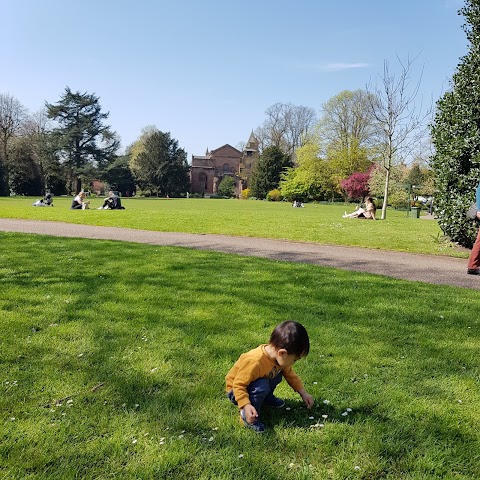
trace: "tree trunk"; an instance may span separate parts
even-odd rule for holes
[[[381,219],[383,220],[386,219],[386,213],[388,202],[389,181],[390,177],[391,170],[389,167],[386,172],[385,188],[384,193],[384,199],[382,209]]]

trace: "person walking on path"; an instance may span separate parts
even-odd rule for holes
[[[480,228],[479,230],[469,258],[467,273],[473,275],[480,275]],[[480,220],[480,181],[476,190],[476,197],[477,219]]]

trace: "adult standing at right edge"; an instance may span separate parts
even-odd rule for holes
[[[467,273],[473,275],[480,275],[480,228],[479,230],[469,258]],[[480,183],[479,183],[476,190],[476,195],[477,219],[480,220]]]

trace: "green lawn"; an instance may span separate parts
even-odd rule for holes
[[[224,254],[126,243],[0,233],[0,414],[0,479],[192,479],[477,479],[480,460],[480,394],[478,294],[472,290],[423,284],[319,267]],[[262,412],[269,430],[261,436],[240,426],[235,408],[224,397],[224,376],[239,354],[266,341],[275,324],[286,319],[298,320],[306,326],[311,337],[311,353],[295,367],[317,402],[312,412],[305,409],[300,398],[282,383],[278,392],[291,410]],[[161,224],[147,202],[126,202],[126,212],[92,211],[64,213],[62,208],[30,210],[35,215],[93,223],[119,223],[142,215],[149,226]],[[233,211],[266,208],[274,215],[313,217],[318,211],[317,225],[328,208],[309,206],[301,210],[258,202],[231,202]],[[165,220],[175,211],[177,219],[169,219],[168,230],[179,217],[178,209],[206,211],[216,201],[204,202],[162,201],[159,216]],[[378,231],[390,222],[359,222],[357,228]],[[392,223],[421,226],[430,222],[403,219],[392,213]],[[206,230],[213,228],[214,220],[205,218]],[[337,223],[339,207],[330,207]],[[223,221],[217,210],[217,221],[226,225],[234,222]]]
[[[370,221],[341,218],[345,210],[353,211],[353,207],[349,205],[306,204],[305,208],[293,208],[286,202],[276,203],[272,202],[206,199],[121,199],[126,208],[122,211],[107,211],[95,209],[103,203],[103,198],[91,198],[92,210],[80,211],[69,210],[71,198],[54,198],[54,208],[38,208],[30,206],[35,199],[22,197],[8,198],[0,198],[0,217],[40,219],[92,225],[102,225],[161,231],[221,234],[241,236],[286,239],[298,241],[357,246],[378,249],[468,257],[468,252],[442,240],[441,232],[436,221],[408,218],[405,211],[388,210],[387,221]]]

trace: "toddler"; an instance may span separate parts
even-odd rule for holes
[[[286,403],[273,395],[276,387],[284,377],[293,390],[299,393],[308,409],[313,406],[314,398],[305,390],[301,380],[293,370],[292,367],[295,362],[309,353],[309,338],[306,330],[301,324],[294,321],[285,321],[276,327],[272,333],[268,344],[263,344],[254,349],[242,354],[226,376],[226,389],[228,398],[240,409],[240,417],[245,425],[257,432],[265,431],[265,426],[259,419],[259,411],[263,405],[279,408],[283,408]]]

